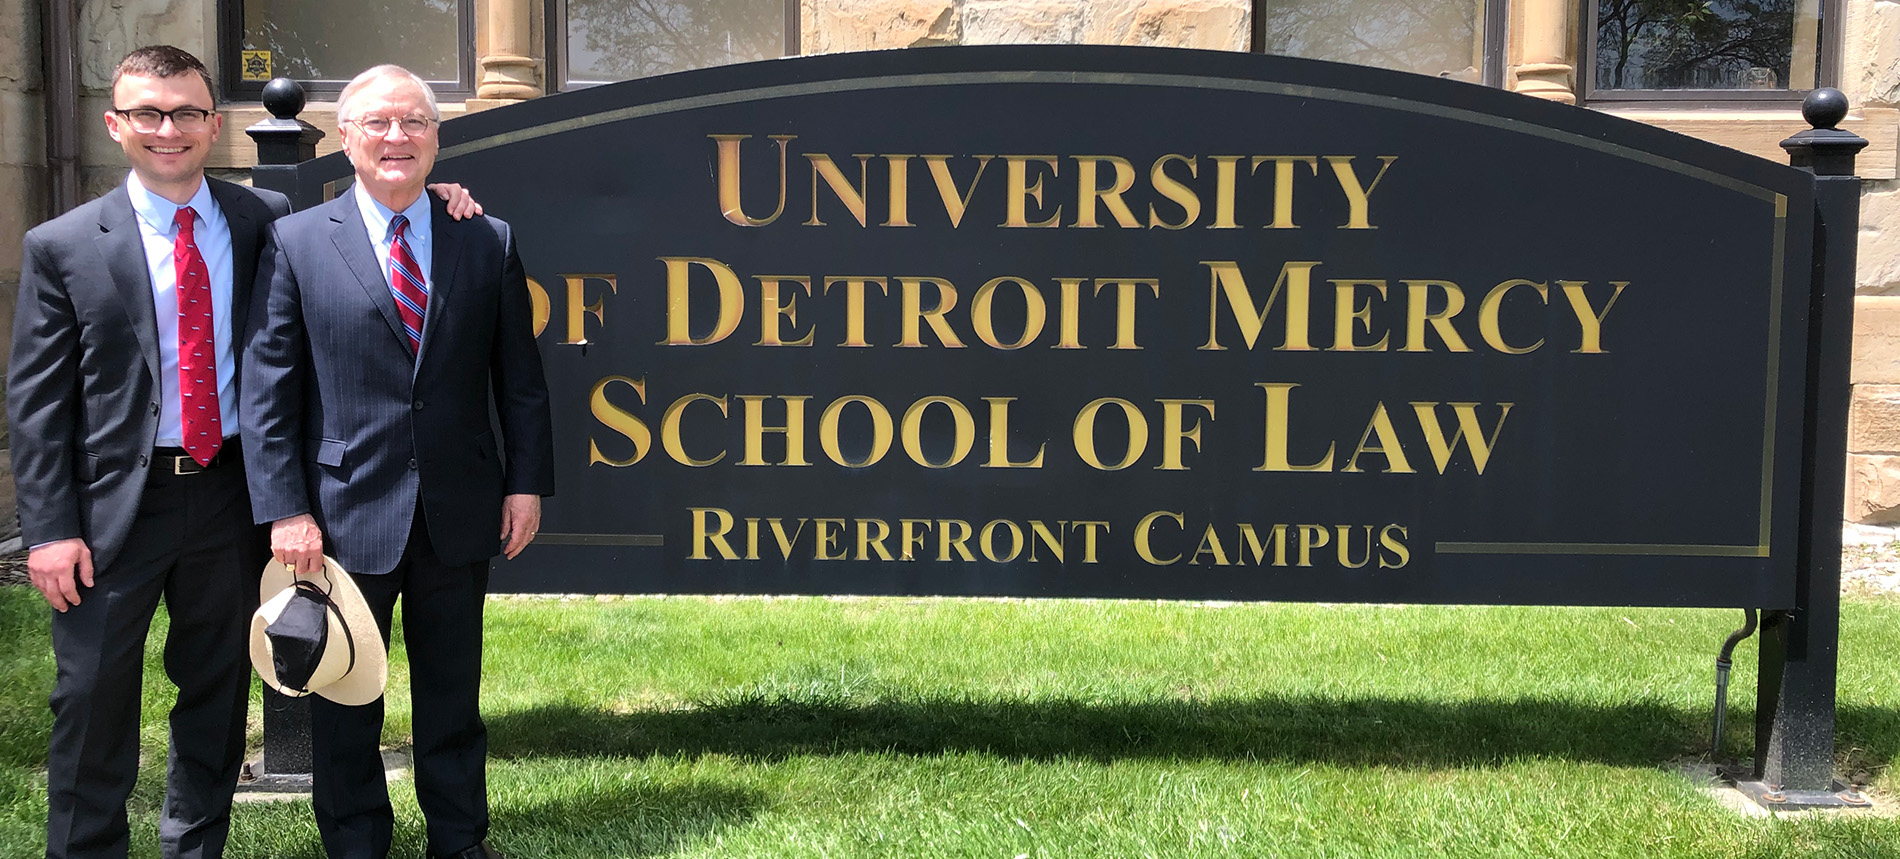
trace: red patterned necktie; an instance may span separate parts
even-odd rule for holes
[[[428,289],[406,237],[408,219],[399,213],[393,220],[395,235],[390,251],[390,284],[407,337],[414,353],[418,352],[428,299]]]
[[[194,209],[182,206],[174,213],[177,232],[173,252],[178,312],[178,342],[177,347],[181,424],[184,448],[199,465],[207,465],[220,449],[223,437],[218,392],[211,291],[207,267],[194,239]]]

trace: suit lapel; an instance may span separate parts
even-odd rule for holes
[[[353,194],[342,194],[325,205],[330,209],[327,213],[334,224],[332,239],[340,254],[371,302],[384,318],[391,334],[407,352],[409,345],[388,282],[380,268],[375,251],[370,242],[366,226]]]
[[[431,193],[425,190],[431,202],[432,253],[429,302],[425,314],[422,347],[425,353],[442,325],[440,320],[445,319],[461,253],[462,233],[468,224],[450,218],[446,213],[445,204]]]
[[[120,304],[129,318],[132,331],[137,340],[151,377],[155,382],[159,377],[159,361],[156,315],[151,277],[147,265],[142,235],[126,189],[122,184],[103,199],[97,242],[120,298]]]
[[[258,238],[262,224],[258,224],[256,208],[245,204],[248,193],[233,185],[207,178],[210,189],[226,220],[232,248],[232,286],[231,327],[235,335],[243,332],[248,318],[248,306],[254,283],[258,251]],[[241,355],[242,347],[234,351]]]

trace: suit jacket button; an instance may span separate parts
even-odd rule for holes
[[[421,411],[424,406],[423,401],[417,400],[412,403],[414,411]]]
[[[147,467],[148,463],[148,457],[145,455],[139,455],[137,459],[137,463],[139,467]]]
[[[160,414],[160,404],[155,401],[150,404],[150,408],[151,414],[156,415]]]
[[[417,460],[411,458],[408,462],[408,468],[411,470],[416,470],[418,466]]]

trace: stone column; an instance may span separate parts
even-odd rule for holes
[[[1576,104],[1576,65],[1573,23],[1580,13],[1580,0],[1520,0],[1514,5],[1517,19],[1513,72],[1515,80],[1512,87],[1515,92],[1567,104]]]
[[[532,55],[538,52],[532,48],[532,0],[486,0],[478,16],[479,76],[476,97],[466,103],[470,111],[499,106],[533,98],[544,94],[540,78],[541,61]]]

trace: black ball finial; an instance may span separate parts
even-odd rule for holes
[[[1829,86],[1812,90],[1805,98],[1802,105],[1803,116],[1814,129],[1833,129],[1848,115],[1848,100],[1840,90]]]
[[[262,103],[273,116],[280,119],[294,119],[304,107],[306,102],[305,92],[301,84],[287,77],[279,77],[270,81],[264,86],[261,97]]]

